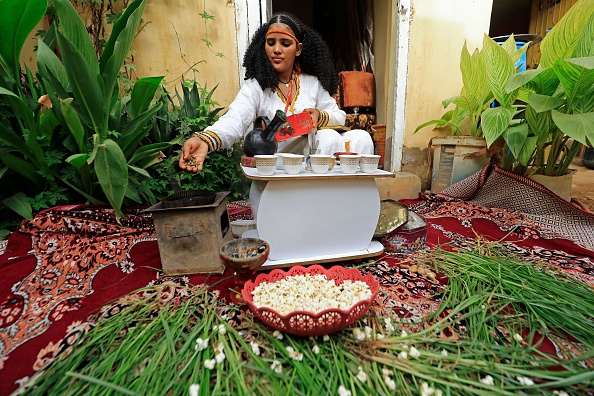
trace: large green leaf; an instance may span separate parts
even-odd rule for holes
[[[573,56],[577,58],[594,56],[594,13],[592,13],[589,20],[586,25],[579,39],[577,44]]]
[[[121,148],[126,158],[130,158],[143,138],[146,137],[150,130],[150,127],[146,127],[149,120],[152,119],[162,105],[160,102],[159,104],[146,111],[128,123],[121,133],[121,137],[118,140],[118,144]]]
[[[511,57],[506,51],[491,38],[485,35],[483,41],[483,50],[488,84],[494,96],[501,106],[506,107],[512,105],[516,96],[514,91],[506,93],[505,86],[509,77],[517,73]]]
[[[106,137],[107,133],[105,129],[106,118],[105,103],[103,99],[103,93],[104,87],[76,47],[66,38],[62,34],[58,33],[58,42],[60,46],[65,68],[74,94],[74,97],[84,115],[90,120],[92,129],[101,136]]]
[[[567,97],[567,102],[568,108],[564,113],[573,113],[580,102],[584,99],[590,101],[592,97],[592,89],[594,86],[594,57],[582,58],[557,61],[553,67],[556,73],[559,77],[561,83],[565,90]],[[592,111],[591,106],[587,111]]]
[[[565,103],[565,99],[544,95],[534,93],[530,93],[528,98],[528,102],[534,109],[537,113],[548,111],[559,107]]]
[[[118,217],[123,217],[123,213],[120,211],[128,184],[128,171],[125,157],[117,143],[110,139],[107,139],[97,145],[97,152],[93,162],[95,171],[102,189],[113,209],[115,210]]]
[[[99,65],[96,53],[88,32],[81,18],[69,0],[53,0],[58,18],[62,29],[62,33],[68,40],[80,53],[94,75],[99,76]]]
[[[522,149],[526,141],[528,135],[529,129],[527,123],[522,123],[515,126],[511,126],[504,131],[503,135],[504,139],[512,153],[516,158],[520,156],[521,149]]]
[[[49,70],[60,84],[64,91],[70,91],[70,83],[65,69],[63,64],[55,53],[42,41],[38,40],[37,60],[38,68],[43,77],[45,78]]]
[[[131,99],[127,106],[129,113],[133,119],[148,109],[160,84],[164,77],[163,75],[159,77],[149,77],[138,79],[134,85],[131,96]]]
[[[101,75],[103,79],[105,90],[105,101],[110,100],[116,84],[116,80],[122,66],[127,56],[138,28],[146,4],[146,0],[135,0],[126,10],[118,20],[109,39],[101,59]]]
[[[20,54],[23,46],[28,36],[45,14],[47,7],[47,0],[2,0],[0,3],[0,62],[4,65],[14,81],[20,81]]]
[[[171,146],[173,144],[169,142],[165,142],[161,143],[156,143],[143,146],[139,148],[135,152],[130,160],[128,161],[129,165],[133,165],[147,158],[152,157],[156,155],[161,151]],[[142,168],[146,168],[143,165]]]
[[[555,110],[552,110],[552,119],[559,129],[565,134],[579,142],[585,145],[594,145],[594,112],[582,114],[565,114]]]
[[[66,122],[67,126],[75,140],[79,151],[79,153],[87,153],[86,140],[86,135],[85,130],[77,114],[72,107],[71,103],[73,99],[69,98],[60,102],[62,113]]]
[[[31,157],[32,155],[29,148],[23,138],[16,133],[14,131],[12,128],[0,121],[0,139],[4,144],[17,150],[23,155],[27,157]]]
[[[509,126],[515,114],[515,110],[513,108],[503,107],[487,108],[483,113],[481,119],[481,125],[488,148],[497,140]]]
[[[578,41],[582,43],[589,38],[590,44],[594,39],[594,37],[587,38],[581,35],[586,31],[593,31],[591,27],[587,28],[588,24],[592,23],[592,16],[594,13],[594,0],[580,0],[568,10],[554,27],[545,37],[540,45],[541,55],[539,67],[552,67],[557,60],[571,58],[575,57],[576,48],[578,48]]]
[[[30,205],[26,196],[23,192],[20,192],[8,198],[7,198],[2,201],[7,207],[14,211],[21,216],[29,220],[33,220],[32,209],[31,205]]]

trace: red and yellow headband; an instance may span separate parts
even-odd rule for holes
[[[297,39],[295,35],[289,32],[281,30],[270,30],[266,33],[266,37],[271,34],[275,33],[287,35],[295,40],[296,44],[298,44],[300,43],[298,39]]]

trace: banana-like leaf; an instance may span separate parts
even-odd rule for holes
[[[92,129],[105,138],[107,134],[105,126],[106,120],[106,106],[103,97],[104,88],[102,82],[98,81],[97,76],[90,67],[82,55],[74,45],[66,38],[62,34],[58,33],[58,42],[60,46],[65,68],[74,93],[74,97],[85,117],[90,120]]]
[[[149,107],[154,98],[155,93],[164,77],[163,75],[159,77],[150,77],[138,79],[134,85],[131,96],[131,99],[127,106],[130,115],[134,118],[146,111]]]
[[[579,114],[565,114],[555,110],[552,110],[552,118],[554,122],[561,131],[568,136],[585,145],[594,146],[594,112]]]
[[[70,164],[74,166],[75,168],[79,169],[86,165],[87,165],[88,155],[89,154],[75,154],[68,157],[65,161]]]
[[[15,82],[20,82],[20,54],[23,46],[29,35],[45,14],[47,7],[47,0],[2,0],[0,3],[0,61],[7,68],[7,72]]]
[[[515,126],[511,126],[504,131],[503,137],[508,147],[511,151],[514,157],[518,158],[523,147],[526,141],[529,131],[528,124],[524,123]]]
[[[68,40],[80,53],[95,77],[99,75],[99,65],[96,53],[88,32],[81,18],[69,0],[53,0],[58,18],[62,29],[62,33]]]
[[[70,84],[66,71],[63,64],[57,56],[42,40],[38,40],[37,60],[38,68],[44,79],[50,71],[59,84],[63,91],[67,92],[71,91]]]
[[[486,109],[483,113],[481,119],[481,127],[488,147],[490,147],[503,133],[509,126],[515,114],[515,110],[513,108],[505,107],[497,107]]]
[[[22,192],[20,192],[8,198],[7,198],[2,201],[6,206],[21,216],[29,220],[33,220],[32,208],[28,201],[27,196]]]
[[[528,102],[537,113],[548,111],[557,108],[561,106],[565,103],[565,99],[544,95],[534,93],[530,93],[528,98]]]
[[[537,137],[539,147],[542,147],[549,139],[550,132],[553,125],[550,111],[537,112],[533,107],[529,105],[526,109],[525,115],[529,128],[533,135]]]
[[[118,20],[115,25],[102,56],[100,67],[105,89],[105,94],[104,98],[106,101],[112,99],[112,94],[116,86],[116,80],[120,70],[127,56],[138,28],[146,4],[146,0],[136,0],[128,6],[126,10]]]
[[[528,166],[531,158],[532,158],[538,143],[536,137],[532,137],[528,136],[520,152],[520,154],[517,158],[522,166]]]
[[[150,178],[150,177],[149,173],[145,170],[141,168],[130,165],[128,165],[129,168],[139,174],[148,178]]]
[[[506,51],[491,38],[485,35],[483,41],[483,49],[487,78],[488,84],[494,96],[502,107],[507,107],[512,105],[516,98],[515,91],[507,93],[505,89],[505,85],[510,76],[517,73],[511,57]]]
[[[72,98],[61,101],[61,107],[63,116],[70,131],[76,142],[80,154],[81,153],[87,153],[86,140],[86,135],[85,130],[77,114],[71,106]]]
[[[574,112],[576,106],[586,95],[586,100],[590,100],[592,89],[594,85],[594,57],[582,58],[557,61],[553,68],[558,76],[561,83],[566,93],[567,99],[567,104],[568,108],[564,113],[570,113]],[[591,107],[588,111],[592,111]]]
[[[137,164],[137,162],[156,155],[163,150],[171,146],[173,142],[166,142],[162,143],[156,143],[143,146],[139,148],[128,162],[128,164]],[[146,169],[146,166],[142,166],[143,169]]]
[[[577,58],[588,57],[594,56],[594,40],[591,39],[594,37],[594,12],[590,17],[590,19],[587,23],[579,39],[573,56]]]
[[[554,27],[547,34],[540,44],[541,55],[539,67],[552,67],[557,60],[571,58],[575,57],[576,48],[578,48],[578,41],[583,40],[582,34],[592,19],[594,12],[594,0],[579,0],[568,10]]]
[[[121,133],[121,137],[118,139],[118,143],[122,150],[126,158],[130,158],[142,139],[147,136],[151,127],[145,128],[148,121],[155,115],[162,105],[162,103],[159,103],[132,120],[124,129]]]
[[[121,208],[128,184],[128,173],[126,159],[123,153],[117,143],[110,139],[107,139],[98,144],[96,156],[93,162],[96,174],[103,191],[112,207],[115,211],[118,218],[124,217]]]

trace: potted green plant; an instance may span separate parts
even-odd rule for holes
[[[161,150],[170,146],[170,142],[142,144],[150,129],[149,123],[161,105],[152,105],[154,95],[163,77],[150,77],[137,80],[127,102],[119,95],[118,77],[140,23],[146,0],[133,0],[115,23],[100,60],[96,54],[88,33],[79,15],[68,0],[53,0],[59,27],[53,23],[44,39],[39,41],[37,55],[38,72],[35,76],[25,67],[26,78],[21,79],[20,53],[24,42],[47,11],[47,0],[30,0],[26,2],[8,0],[0,3],[0,31],[5,39],[0,41],[0,111],[7,116],[0,118],[0,177],[6,189],[0,193],[3,204],[0,209],[9,208],[26,218],[32,218],[32,204],[40,193],[49,191],[51,198],[44,201],[51,205],[67,202],[109,203],[121,217],[121,208],[125,200],[142,203],[142,195],[151,194],[145,182],[149,177],[146,168],[155,162]],[[38,104],[38,98],[43,98],[42,105]],[[62,201],[56,202],[56,197],[62,197]]]
[[[442,101],[443,107],[454,106],[439,119],[426,122],[418,126],[414,132],[432,124],[438,128],[447,127],[451,130],[452,136],[433,138],[431,146],[435,147],[433,161],[432,192],[438,192],[450,185],[476,172],[489,163],[491,155],[488,149],[501,133],[493,138],[497,131],[492,129],[490,125],[485,125],[484,114],[490,115],[494,118],[504,117],[508,126],[517,111],[515,103],[519,92],[505,93],[505,85],[509,76],[517,72],[514,65],[527,50],[529,42],[518,49],[512,34],[501,46],[485,34],[482,51],[477,49],[471,55],[465,43],[462,49],[460,60],[460,68],[463,84],[460,94],[446,99]],[[501,105],[497,108],[491,107],[496,99]],[[443,169],[449,171],[445,175]]]
[[[566,191],[556,191],[566,199],[570,198],[571,190],[571,174],[569,168],[576,155],[584,145],[591,147],[594,143],[594,0],[579,0],[561,19],[541,43],[541,58],[538,68],[510,76],[506,86],[506,93],[522,90],[527,91],[525,117],[520,124],[507,129],[504,133],[510,133],[510,128],[515,128],[517,135],[516,146],[504,151],[502,164],[504,168],[535,178],[549,187],[559,183]],[[569,179],[569,181],[545,181],[541,176],[554,176],[556,180]]]

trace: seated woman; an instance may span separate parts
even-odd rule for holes
[[[244,66],[246,70],[246,81],[224,115],[218,121],[201,132],[196,133],[184,143],[179,163],[180,168],[190,172],[201,171],[208,152],[230,147],[244,136],[258,116],[273,118],[277,110],[287,110],[287,115],[308,112],[317,126],[318,153],[329,154],[345,150],[345,142],[349,142],[350,150],[362,154],[373,154],[373,142],[368,132],[361,130],[352,130],[340,133],[326,127],[330,125],[344,125],[346,114],[339,108],[331,95],[336,92],[338,83],[329,49],[318,33],[288,13],[278,13],[256,31],[244,58]],[[309,148],[306,136],[299,136],[280,141],[278,151],[302,154]]]

